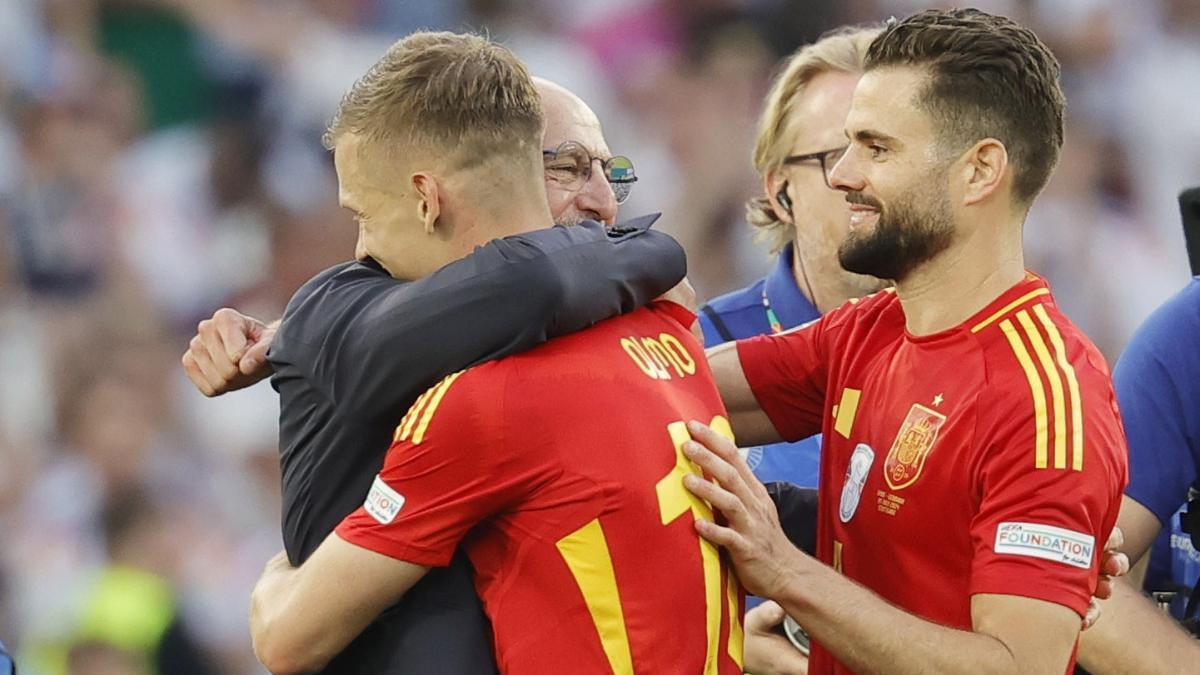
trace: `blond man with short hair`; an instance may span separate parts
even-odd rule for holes
[[[257,655],[272,672],[306,672],[323,667],[380,613],[406,595],[431,569],[449,565],[460,545],[475,566],[475,583],[492,624],[497,664],[505,673],[618,672],[742,672],[742,592],[713,546],[700,540],[692,524],[710,510],[685,494],[678,477],[692,468],[678,459],[682,420],[700,417],[720,425],[724,411],[699,344],[688,331],[695,314],[673,302],[657,302],[518,355],[448,374],[413,402],[402,420],[393,412],[393,444],[360,504],[300,567],[292,567],[282,554],[269,563],[253,594],[251,628]],[[502,48],[472,36],[417,35],[400,41],[352,90],[331,129],[342,202],[360,218],[359,254],[377,258],[394,276],[423,274],[498,236],[551,224],[542,181],[540,114],[533,84],[516,58]],[[289,318],[286,314],[271,356],[288,349]],[[390,672],[413,672],[408,663],[398,663]],[[381,153],[380,140],[395,151]]]
[[[296,292],[275,335],[232,322],[205,321],[184,358],[184,367],[205,393],[214,394],[261,379],[264,373],[252,368],[242,381],[241,363],[251,346],[260,343],[281,400],[280,437],[283,484],[283,531],[286,553],[274,558],[255,594],[252,630],[259,656],[274,671],[449,673],[465,675],[496,671],[490,629],[473,584],[471,567],[461,552],[430,571],[409,592],[388,594],[401,584],[407,589],[426,570],[403,566],[401,577],[366,589],[353,586],[379,569],[363,564],[313,577],[291,574],[292,564],[318,570],[331,560],[321,543],[367,496],[401,416],[432,383],[471,364],[512,354],[642,306],[674,286],[684,275],[684,255],[676,242],[635,222],[612,234],[599,222],[584,222],[574,228],[552,227],[543,174],[541,100],[524,67],[509,51],[477,36],[420,32],[398,42],[346,97],[327,135],[339,177],[339,199],[359,221],[358,260],[323,271]],[[332,628],[311,633],[312,621],[333,620]],[[603,196],[590,195],[597,212]]]

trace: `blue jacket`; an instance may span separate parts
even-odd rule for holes
[[[772,310],[782,331],[813,321],[820,317],[820,312],[803,294],[796,283],[793,271],[793,249],[790,243],[779,255],[773,269],[767,276],[746,287],[715,298],[700,309],[699,318],[707,348],[729,341],[773,332],[767,309]],[[819,435],[793,443],[782,443],[746,448],[748,464],[762,482],[785,481],[809,488],[817,487],[821,439]]]
[[[1137,330],[1114,369],[1114,385],[1128,440],[1130,481],[1125,493],[1154,513],[1165,527],[1153,550],[1146,583],[1153,590],[1174,584],[1192,587],[1200,577],[1200,556],[1180,527],[1178,511],[1187,500],[1190,488],[1200,487],[1200,276],[1155,311]]]

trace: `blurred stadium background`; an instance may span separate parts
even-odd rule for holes
[[[665,211],[664,225],[689,248],[693,282],[703,299],[740,286],[765,272],[769,258],[743,222],[743,202],[760,189],[750,159],[756,117],[776,60],[832,26],[905,14],[932,3],[892,0],[0,0],[0,553],[0,636],[14,649],[25,673],[153,673],[144,655],[163,643],[177,657],[199,649],[213,672],[258,673],[249,645],[246,617],[249,591],[265,560],[280,548],[275,393],[264,385],[210,402],[188,385],[178,361],[198,321],[225,304],[266,319],[278,317],[293,290],[313,273],[351,255],[355,226],[337,208],[331,158],[319,145],[320,133],[342,92],[398,37],[416,28],[481,29],[512,47],[533,70],[576,91],[597,110],[614,152],[633,157],[640,179],[622,214]],[[1060,57],[1069,103],[1067,142],[1060,168],[1027,223],[1030,267],[1050,279],[1065,310],[1113,360],[1136,325],[1188,277],[1174,195],[1200,178],[1200,3],[1193,0],[1010,0],[973,3],[1032,26]]]

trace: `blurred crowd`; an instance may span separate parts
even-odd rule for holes
[[[664,211],[663,226],[689,249],[691,277],[702,299],[744,285],[768,269],[768,254],[744,223],[744,202],[762,189],[750,161],[756,118],[777,60],[835,25],[883,20],[934,4],[909,0],[4,0],[0,4],[0,633],[27,673],[257,672],[245,626],[249,591],[264,562],[280,548],[275,394],[266,384],[214,400],[204,399],[186,382],[178,363],[197,322],[224,304],[265,319],[278,318],[292,292],[315,271],[352,256],[354,224],[336,205],[336,181],[319,136],[343,91],[398,37],[417,28],[477,29],[511,46],[533,71],[578,92],[598,112],[613,151],[633,158],[640,179],[622,214]],[[1186,185],[1200,183],[1200,98],[1200,4],[1191,0],[1005,0],[974,3],[1032,26],[1061,59],[1069,109],[1063,161],[1026,225],[1030,268],[1048,277],[1066,311],[1113,360],[1138,322],[1188,278],[1174,196]]]

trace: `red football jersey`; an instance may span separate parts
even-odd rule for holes
[[[460,541],[474,564],[477,587],[493,625],[498,663],[504,673],[741,673],[743,593],[717,549],[694,533],[695,517],[712,518],[711,508],[683,489],[683,476],[700,470],[682,455],[686,420],[712,421],[728,433],[729,425],[702,349],[686,328],[695,317],[677,304],[657,303],[528,352],[451,375],[417,401],[401,423],[382,469],[363,507],[346,518],[336,531],[347,541],[402,560],[430,566],[446,565]]]
[[[1043,279],[1030,275],[962,325],[927,337],[907,334],[902,306],[893,291],[885,291],[832,312],[815,323],[787,334],[750,339],[738,344],[740,361],[757,400],[785,439],[796,440],[822,431],[818,558],[907,611],[941,624],[970,630],[970,596],[978,593],[1020,595],[1064,605],[1083,615],[1096,584],[1103,545],[1114,525],[1127,475],[1125,441],[1105,361],[1095,347],[1059,312]],[[816,644],[809,673],[850,672]]]

